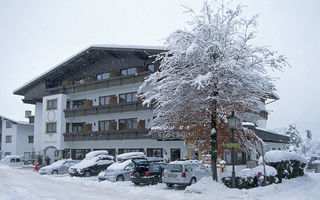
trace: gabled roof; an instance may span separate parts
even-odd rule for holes
[[[5,120],[8,120],[15,124],[26,125],[30,125],[28,121],[22,121],[14,120],[10,118],[0,115],[0,119],[1,118]]]
[[[94,45],[87,48],[86,48],[53,67],[46,72],[36,77],[22,86],[13,91],[13,94],[20,95],[24,95],[25,90],[27,89],[38,82],[43,80],[53,74],[59,72],[57,71],[62,70],[67,67],[68,64],[74,61],[82,56],[84,56],[93,50],[100,50],[121,51],[134,51],[139,52],[137,51],[144,52],[146,51],[158,53],[168,50],[163,46],[149,46],[127,45],[115,45],[109,44],[111,45]]]

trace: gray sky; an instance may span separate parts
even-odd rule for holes
[[[0,0],[0,45],[1,93],[0,114],[17,119],[23,119],[25,110],[29,109],[33,110],[33,106],[22,104],[21,97],[11,94],[14,90],[72,55],[93,44],[162,45],[165,39],[169,34],[177,29],[183,29],[190,18],[181,4],[187,5],[197,11],[202,7],[202,0],[116,0],[55,0],[42,0]],[[292,67],[287,69],[282,73],[277,73],[280,78],[277,85],[280,100],[266,107],[271,111],[267,127],[271,130],[286,126],[291,123],[295,123],[300,130],[311,129],[315,137],[320,138],[319,118],[320,108],[319,104],[320,70],[318,59],[320,48],[320,25],[318,21],[320,17],[320,1],[316,0],[258,0],[235,1],[249,6],[243,10],[246,17],[259,13],[257,43],[271,47],[287,57]]]

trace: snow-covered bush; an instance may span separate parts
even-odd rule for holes
[[[275,168],[266,165],[266,178],[265,183],[263,180],[264,176],[259,177],[259,173],[264,174],[264,170],[263,166],[258,166],[252,169],[244,169],[239,172],[236,173],[235,183],[235,187],[241,189],[247,189],[251,188],[258,187],[258,176],[260,180],[264,185],[267,185],[280,182],[278,181],[280,180],[276,177],[277,175],[277,171]],[[232,177],[230,174],[227,176],[222,178],[223,183],[228,187],[232,187]]]
[[[295,152],[289,152],[277,150],[274,150],[266,152],[265,156],[265,160],[266,164],[271,166],[275,168],[277,170],[278,174],[277,176],[280,182],[281,182],[283,178],[288,179],[295,178],[299,176],[303,176],[304,174],[304,169],[306,165],[307,161],[304,157]],[[260,163],[261,164],[262,159],[260,158],[259,164]]]

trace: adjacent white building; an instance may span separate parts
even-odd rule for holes
[[[164,139],[161,134],[149,133],[155,115],[152,109],[142,106],[141,100],[137,98],[137,92],[145,77],[158,69],[158,64],[151,56],[164,51],[162,47],[122,46],[94,46],[86,49],[31,81],[15,91],[14,94],[24,96],[23,102],[35,105],[34,140],[34,150],[38,153],[51,156],[51,160],[64,157],[66,158],[81,159],[91,150],[107,150],[114,156],[123,153],[136,151],[145,152],[148,157],[162,157],[168,161],[183,158],[191,158],[194,154],[195,148],[187,147],[180,138]],[[263,113],[257,118],[248,119],[264,129],[267,119]]]
[[[3,157],[9,155],[17,155],[24,156],[25,159],[27,159],[31,156],[34,151],[34,125],[28,122],[20,121],[13,120],[2,116],[0,116],[1,132],[1,150],[0,157]]]

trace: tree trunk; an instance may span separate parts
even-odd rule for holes
[[[217,178],[217,144],[217,127],[216,118],[216,114],[212,114],[211,125],[211,152],[211,163],[212,177],[214,181],[218,181]]]

